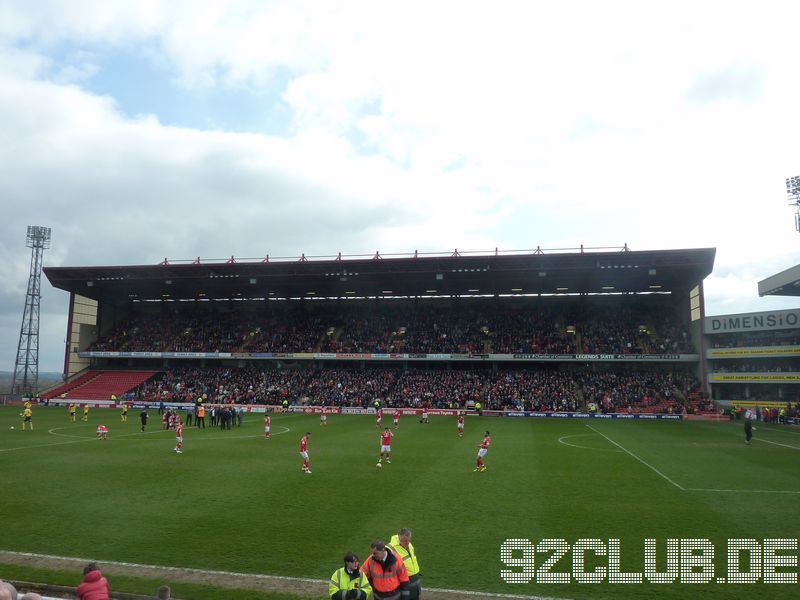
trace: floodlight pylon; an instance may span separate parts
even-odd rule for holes
[[[30,272],[12,384],[12,394],[31,396],[38,388],[39,326],[41,295],[41,276],[43,252],[50,247],[51,229],[47,227],[37,226],[28,226],[27,231],[26,246],[31,248],[31,255]]]

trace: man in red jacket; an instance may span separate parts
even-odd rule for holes
[[[360,568],[367,578],[373,589],[375,600],[407,600],[409,596],[409,577],[402,558],[395,552],[387,548],[382,540],[375,540],[371,545],[371,556],[364,562]]]
[[[82,583],[78,586],[76,591],[79,600],[109,600],[109,590],[108,581],[103,576],[95,563],[88,563],[84,568],[84,578]]]

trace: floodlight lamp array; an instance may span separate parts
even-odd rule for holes
[[[26,247],[32,247],[49,249],[51,237],[51,230],[49,227],[37,226],[27,226]]]
[[[800,202],[800,176],[795,176],[786,179],[786,184],[787,194],[792,201],[796,203]]]

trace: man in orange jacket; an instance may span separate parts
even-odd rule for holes
[[[385,600],[405,600],[409,598],[409,578],[407,570],[403,563],[403,559],[397,554],[387,548],[382,540],[375,540],[371,545],[371,556],[362,564],[361,569],[368,579],[372,587],[376,599]]]

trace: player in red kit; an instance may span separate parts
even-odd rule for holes
[[[308,440],[311,433],[307,431],[300,441],[299,452],[303,460],[302,472],[306,473],[311,474],[309,466],[309,458],[307,448]]]
[[[265,439],[270,439],[271,419],[270,415],[269,414],[265,414],[264,424],[265,430]]]
[[[376,408],[375,412],[376,424],[376,428],[380,428],[383,413],[382,408]]]
[[[176,439],[176,445],[175,449],[174,449],[176,453],[182,453],[182,439],[183,425],[179,416],[176,415],[174,422],[175,423]]]
[[[320,426],[326,426],[327,422],[327,411],[325,406],[322,406],[321,410],[320,419]]]
[[[484,463],[483,459],[487,453],[491,442],[489,431],[487,430],[484,435],[485,435],[483,440],[479,447],[476,464],[475,472],[480,471],[486,471],[486,467]]]
[[[380,433],[381,443],[380,457],[378,462],[381,463],[385,454],[386,462],[391,465],[390,455],[391,451],[391,438],[395,435],[391,432],[388,426]]]
[[[395,409],[393,415],[393,422],[394,428],[396,431],[399,427],[399,420],[401,415],[401,411],[399,409]]]
[[[460,413],[457,419],[457,432],[459,437],[463,437],[464,431],[464,418],[463,414]]]

